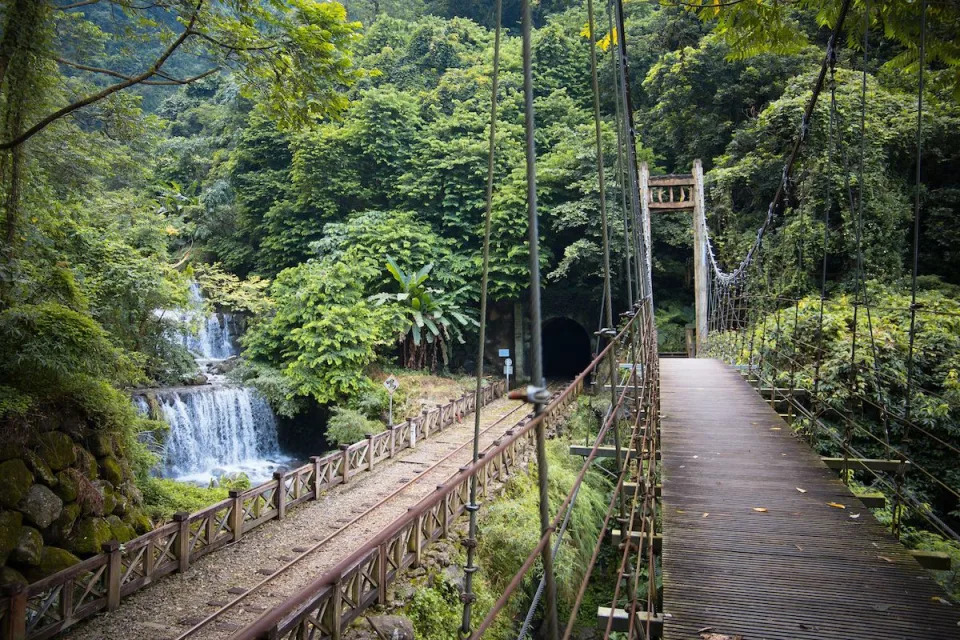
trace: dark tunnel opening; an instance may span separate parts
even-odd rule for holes
[[[592,359],[590,340],[588,333],[579,323],[570,319],[561,317],[548,320],[543,324],[542,331],[544,374],[545,378],[574,378],[588,366]]]

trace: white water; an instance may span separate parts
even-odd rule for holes
[[[244,472],[254,484],[264,481],[279,467],[290,462],[290,458],[282,454],[279,448],[276,419],[266,400],[254,389],[225,384],[225,378],[213,371],[215,365],[238,354],[234,321],[230,313],[217,313],[201,316],[198,310],[204,308],[201,288],[195,283],[190,286],[191,310],[177,310],[174,317],[186,326],[170,338],[183,343],[195,357],[198,366],[212,384],[157,390],[156,395],[161,415],[171,428],[165,442],[161,475],[182,481],[206,485],[214,478]],[[134,396],[134,402],[144,414],[150,410],[143,396]],[[196,328],[196,332],[189,331],[188,327]]]
[[[183,481],[206,484],[214,477],[241,472],[246,473],[254,483],[265,480],[280,466],[290,460],[280,452],[277,437],[276,420],[269,406],[260,394],[251,388],[220,386],[204,386],[193,389],[176,390],[158,394],[158,405],[171,429],[166,442],[163,475]]]

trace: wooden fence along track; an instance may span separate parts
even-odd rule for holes
[[[345,628],[371,605],[386,603],[388,587],[404,568],[419,566],[424,548],[433,541],[446,536],[454,522],[468,510],[470,478],[477,477],[478,498],[488,497],[498,482],[503,481],[527,448],[535,445],[535,423],[543,419],[548,430],[556,429],[583,389],[583,375],[550,402],[541,418],[528,417],[483,451],[477,464],[465,467],[448,482],[437,486],[436,491],[409,509],[408,513],[386,526],[381,533],[277,607],[273,608],[253,624],[237,632],[231,640],[258,638],[314,639],[340,639]]]
[[[72,625],[101,611],[118,609],[121,599],[170,573],[187,571],[192,563],[226,545],[241,539],[244,534],[272,519],[282,519],[288,510],[306,501],[315,500],[328,489],[347,482],[358,473],[375,470],[377,464],[426,439],[478,408],[475,393],[468,392],[444,405],[425,411],[421,415],[326,456],[311,458],[310,462],[294,470],[274,473],[274,479],[246,491],[231,491],[229,498],[192,514],[180,513],[174,515],[173,521],[122,545],[112,542],[105,544],[103,552],[64,570],[27,586],[13,585],[0,601],[0,626],[4,637],[15,640],[50,638]],[[504,381],[499,380],[483,388],[478,402],[481,408],[504,394]]]

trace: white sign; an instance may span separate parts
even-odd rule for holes
[[[395,377],[391,375],[383,383],[388,392],[392,396],[399,386],[399,382]]]
[[[509,358],[510,354],[510,350],[501,348],[500,350],[499,348],[499,357],[504,358]]]
[[[505,364],[504,369],[504,373],[505,375],[509,375],[513,373],[513,366],[510,364]]]

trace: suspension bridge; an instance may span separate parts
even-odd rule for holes
[[[947,313],[916,303],[918,199],[914,212],[912,304],[905,308],[885,308],[872,301],[862,269],[862,194],[847,183],[850,210],[858,215],[856,293],[846,380],[824,383],[824,307],[829,239],[825,234],[820,303],[812,304],[769,276],[776,254],[764,255],[765,244],[783,218],[786,194],[821,92],[829,92],[831,159],[845,158],[833,133],[839,128],[833,77],[850,0],[842,2],[818,75],[763,224],[742,260],[730,271],[723,270],[710,233],[702,167],[697,160],[690,174],[655,176],[637,159],[622,1],[607,6],[608,31],[621,34],[609,49],[613,87],[599,87],[596,37],[590,43],[604,273],[599,353],[563,391],[547,390],[543,381],[530,5],[523,2],[523,48],[530,261],[531,386],[510,393],[533,406],[533,413],[481,448],[479,409],[471,460],[345,556],[263,612],[247,611],[240,624],[217,632],[239,640],[266,638],[342,638],[371,605],[386,603],[388,588],[405,569],[420,564],[424,549],[463,517],[469,520],[461,638],[481,638],[538,563],[542,576],[527,622],[538,612],[543,638],[570,639],[602,556],[615,558],[605,604],[592,611],[602,637],[728,640],[855,638],[948,640],[960,637],[960,609],[928,571],[951,568],[946,554],[910,551],[898,539],[909,517],[948,539],[960,536],[910,489],[906,478],[916,473],[943,495],[960,499],[960,491],[924,465],[905,446],[909,438],[930,438],[951,455],[960,451],[918,422],[913,398],[923,389],[917,384],[915,342],[926,317]],[[194,522],[187,516],[141,545],[111,548],[68,574],[7,592],[0,601],[0,622],[6,638],[47,638],[101,610],[117,611],[123,597],[149,583],[157,566],[167,573],[187,570],[194,547],[205,543],[212,552],[264,518],[282,517],[285,509],[320,495],[322,483],[346,483],[351,469],[372,471],[377,461],[431,431],[426,417],[419,423],[306,466],[292,478],[281,477],[257,494],[266,512],[238,494]],[[493,606],[478,616],[471,577],[485,568],[476,565],[479,502],[526,447],[535,447],[539,470],[541,537]],[[690,349],[698,358],[660,358],[657,351],[650,228],[666,212],[689,212],[693,233],[696,322]],[[600,461],[612,462],[616,480],[597,539],[567,620],[559,620],[553,558],[587,472]],[[558,508],[550,509],[544,440],[562,429],[565,412],[581,393],[606,394],[611,404],[589,443],[570,447],[570,455],[583,457],[580,473]],[[623,216],[627,310],[617,318],[613,314],[606,168],[601,141],[600,89],[612,92],[616,109],[617,151],[612,175]],[[493,65],[478,374],[482,374],[501,33],[498,25]],[[909,326],[908,371],[896,380],[878,366],[875,324],[885,315]],[[449,416],[465,414],[493,398],[478,376],[477,395],[452,403]],[[922,111],[923,50],[920,46],[918,120]],[[589,34],[597,34],[593,2],[588,0]],[[829,235],[831,202],[824,207],[824,232]],[[821,456],[818,446],[840,452],[840,456]],[[180,637],[205,623],[195,619]],[[921,176],[918,144],[917,185]]]

